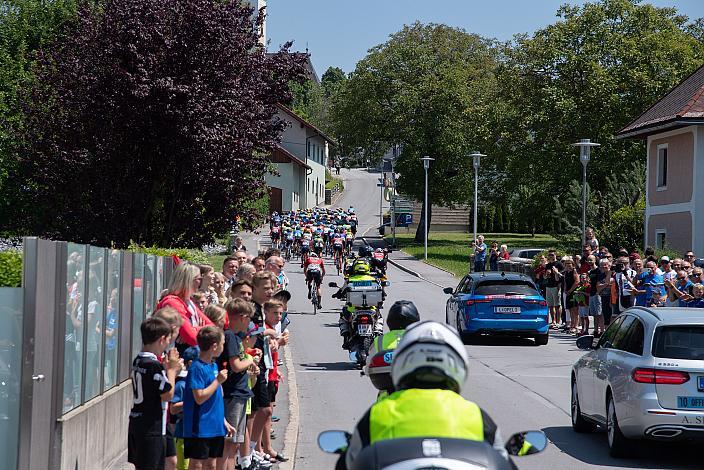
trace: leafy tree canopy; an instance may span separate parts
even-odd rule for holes
[[[17,206],[15,220],[25,220],[35,234],[124,248],[132,240],[145,245],[174,246],[201,246],[229,228],[236,213],[251,223],[256,215],[252,208],[265,190],[262,180],[268,168],[266,153],[273,148],[286,123],[276,118],[276,103],[290,101],[289,82],[303,80],[305,56],[288,54],[288,45],[269,57],[258,43],[257,25],[252,23],[252,10],[238,3],[215,0],[107,0],[97,9],[84,4],[79,11],[77,25],[64,41],[58,41],[42,53],[35,86],[23,97],[26,108],[25,129],[19,129],[24,146],[17,156],[20,164],[12,190],[28,203]]]

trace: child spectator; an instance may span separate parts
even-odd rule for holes
[[[183,319],[179,313],[174,308],[166,306],[158,310],[154,313],[153,317],[162,319],[170,326],[171,332],[171,339],[170,343],[167,347],[166,352],[175,347],[176,342]],[[177,450],[175,444],[172,427],[167,426],[165,440],[166,449],[165,454],[166,459],[164,466],[165,470],[173,470],[177,468]],[[170,408],[170,404],[167,404],[167,410]],[[163,362],[163,356],[159,359]],[[167,411],[167,416],[170,414]]]
[[[217,458],[222,457],[224,445],[224,437],[233,430],[225,420],[223,395],[221,385],[228,377],[227,369],[218,371],[218,365],[213,361],[222,353],[224,346],[224,336],[222,331],[215,326],[209,325],[200,329],[196,338],[200,349],[199,358],[192,363],[185,384],[183,409],[184,437],[184,457],[190,459],[189,470],[214,470]]]
[[[225,276],[221,273],[214,273],[213,289],[218,298],[218,303],[223,306],[226,303],[227,299],[225,285]]]
[[[226,309],[221,306],[217,305],[210,305],[205,308],[204,313],[213,323],[216,326],[222,330],[225,330],[227,311],[226,313]]]
[[[587,273],[582,273],[579,277],[579,284],[573,291],[572,297],[577,304],[581,330],[577,336],[580,336],[588,334],[589,324],[589,294],[591,287]]]
[[[215,279],[215,272],[213,267],[209,265],[200,265],[200,270],[202,279],[200,284],[199,291],[204,293],[207,297],[208,305],[215,305],[219,304],[219,298],[213,287]]]
[[[223,457],[217,461],[218,469],[228,469],[233,468],[235,457],[239,451],[240,457],[239,466],[247,470],[252,464],[249,452],[249,443],[246,439],[246,405],[252,394],[249,384],[248,370],[254,365],[253,359],[246,359],[242,339],[248,330],[254,310],[252,303],[239,299],[234,299],[227,302],[225,306],[229,320],[229,328],[224,331],[225,339],[224,349],[218,360],[218,364],[228,370],[228,378],[222,385],[225,409],[225,418],[234,429],[233,436],[225,441]]]
[[[241,298],[247,301],[252,301],[253,285],[250,281],[244,280],[237,280],[231,287],[227,294],[228,298],[231,299]]]
[[[169,351],[164,366],[159,359],[170,344],[172,337],[171,328],[167,322],[160,318],[151,317],[142,322],[140,328],[143,346],[142,350],[133,361],[131,374],[134,397],[134,403],[129,417],[128,440],[128,461],[136,466],[136,470],[159,468],[164,466],[166,450],[165,436],[166,432],[166,403],[173,398],[173,391],[176,374],[181,370],[182,364],[177,351],[173,348]]]
[[[197,359],[199,355],[199,351],[198,347],[189,347],[183,353],[182,358],[184,362],[185,370],[181,371],[176,379],[173,399],[171,400],[170,407],[171,422],[173,426],[173,432],[175,439],[175,444],[177,459],[176,470],[187,470],[189,464],[188,460],[184,456],[183,415],[183,399],[187,372],[193,361]]]
[[[208,305],[208,298],[204,292],[198,291],[191,294],[191,299],[196,306],[203,312]]]
[[[245,359],[249,359],[253,360],[253,364],[248,370],[248,384],[250,389],[254,389],[260,371],[257,365],[261,359],[262,353],[261,349],[254,348],[259,337],[264,331],[264,327],[259,327],[251,321],[243,341],[243,346],[245,350]],[[251,446],[251,440],[253,424],[252,409],[252,398],[248,398],[246,408],[247,422],[246,426],[245,441],[248,445],[246,446],[240,446],[240,452],[248,453],[244,457],[240,454],[239,460],[241,467],[246,468],[245,464],[247,464],[252,461]],[[266,465],[262,466],[260,464],[260,468],[266,468]]]

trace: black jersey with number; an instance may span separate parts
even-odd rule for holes
[[[140,352],[133,362],[131,374],[133,389],[133,405],[130,415],[130,432],[145,435],[159,436],[165,434],[166,422],[166,403],[161,401],[161,394],[170,391],[172,387],[166,376],[164,368],[155,355],[147,352]]]

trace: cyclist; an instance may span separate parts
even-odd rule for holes
[[[278,241],[280,236],[281,228],[280,226],[275,224],[271,229],[270,233],[270,237],[272,242],[272,246],[276,248],[278,247]]]
[[[313,241],[314,252],[320,257],[322,256],[322,252],[324,247],[324,241],[321,235],[316,234],[313,240]]]
[[[304,269],[304,274],[306,279],[308,290],[308,299],[311,299],[311,283],[315,280],[318,302],[318,309],[322,309],[321,302],[321,286],[325,273],[324,260],[318,256],[316,252],[312,252],[305,262]]]
[[[343,252],[345,245],[345,241],[340,232],[333,233],[332,240],[333,254],[336,265],[340,267],[339,271],[341,271],[342,265],[342,258]]]

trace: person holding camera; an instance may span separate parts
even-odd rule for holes
[[[484,242],[484,237],[480,234],[475,241],[473,241],[472,245],[474,252],[474,272],[481,272],[485,271],[486,260],[487,252],[487,246]]]
[[[634,270],[630,268],[628,257],[619,257],[616,262],[614,270],[615,272],[614,279],[616,284],[617,294],[617,300],[614,306],[613,315],[617,315],[629,308],[633,305],[632,290],[634,287],[633,282],[637,274]]]

